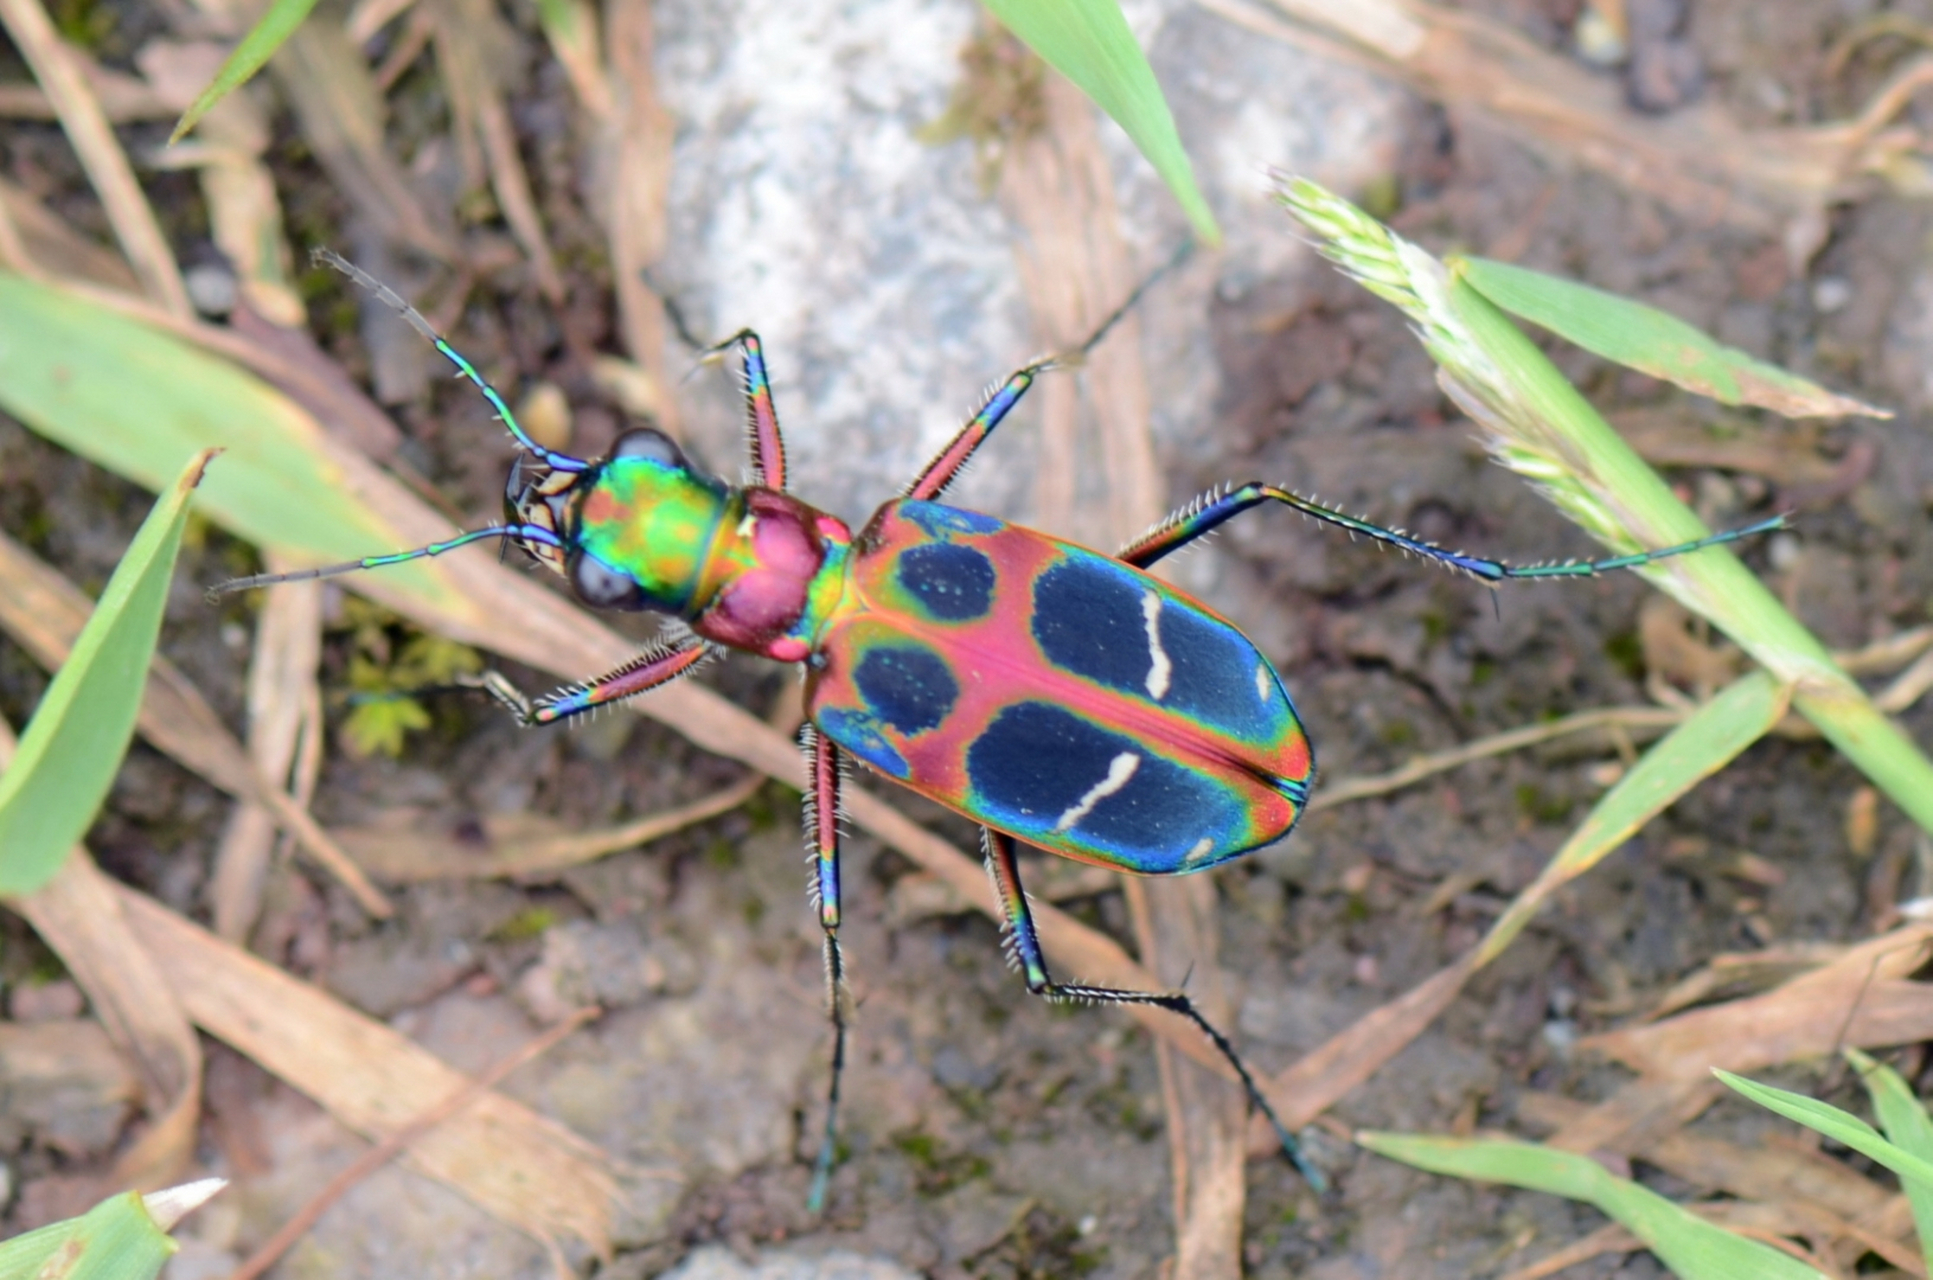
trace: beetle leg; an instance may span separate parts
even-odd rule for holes
[[[973,414],[956,435],[927,465],[906,489],[906,498],[921,501],[936,501],[956,478],[977,449],[1025,394],[1039,373],[1053,362],[1042,360],[1016,371],[989,394],[978,411]]]
[[[735,345],[740,349],[742,364],[742,386],[747,417],[747,437],[753,485],[782,490],[786,487],[787,473],[784,445],[774,407],[761,341],[755,331],[745,329],[712,347],[707,354],[723,351]]]
[[[836,1150],[836,1126],[846,1049],[847,1029],[842,997],[844,981],[843,958],[837,935],[840,921],[839,852],[840,791],[844,773],[843,756],[839,748],[808,722],[801,730],[801,742],[806,755],[805,830],[814,863],[811,886],[825,936],[824,953],[833,1047],[825,1122],[808,1199],[808,1212],[816,1214],[823,1208]]]
[[[653,645],[622,666],[595,680],[561,687],[533,700],[498,671],[490,670],[461,682],[482,689],[511,711],[525,727],[555,723],[611,703],[642,694],[689,673],[714,652],[711,645],[695,636],[687,635],[669,643]]]
[[[1054,982],[1046,967],[1029,902],[1019,878],[1016,842],[1012,836],[982,827],[989,873],[1004,917],[1007,953],[1024,975],[1029,992],[1053,1001],[1082,1001],[1107,1004],[1155,1006],[1189,1019],[1211,1042],[1235,1071],[1252,1104],[1271,1122],[1285,1153],[1314,1190],[1326,1190],[1326,1178],[1307,1161],[1297,1141],[1283,1124],[1228,1038],[1203,1016],[1185,994],[1146,992]]]
[[[1578,561],[1520,567],[1451,551],[1396,530],[1378,526],[1272,485],[1253,482],[1185,507],[1125,548],[1117,558],[1134,567],[1145,568],[1201,537],[1242,512],[1268,501],[1284,504],[1312,518],[1417,555],[1490,584],[1511,579],[1594,576],[1609,571],[1641,567],[1674,556],[1729,543],[1786,527],[1785,517],[1779,516],[1747,526],[1656,550],[1593,561]]]

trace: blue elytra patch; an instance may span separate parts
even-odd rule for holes
[[[931,618],[948,622],[968,622],[984,616],[991,610],[997,575],[989,556],[970,546],[941,542],[909,549],[899,555],[895,570],[898,583]]]
[[[1004,522],[990,516],[937,503],[905,499],[898,506],[899,513],[934,538],[944,541],[952,534],[985,535],[996,533],[1005,528]]]
[[[853,671],[853,683],[878,721],[906,738],[937,728],[951,711],[959,695],[959,684],[941,656],[925,646],[910,644],[868,646]]]
[[[1208,776],[1155,755],[1146,745],[1096,724],[1058,705],[1035,701],[1005,707],[969,749],[966,765],[976,808],[998,825],[1028,839],[1081,845],[1131,870],[1154,873],[1173,871],[1231,846],[1244,829],[1242,809],[1231,790]]]
[[[1294,721],[1294,713],[1272,669],[1253,646],[1230,626],[1157,589],[1151,581],[1099,555],[1071,554],[1041,574],[1035,583],[1032,631],[1046,659],[1060,668],[1139,699],[1180,712],[1216,730],[1254,741],[1272,741]]]
[[[865,712],[829,707],[816,712],[814,719],[821,731],[840,746],[883,773],[902,780],[909,776],[910,768],[906,760],[881,732],[874,717]]]

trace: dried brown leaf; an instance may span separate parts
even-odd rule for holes
[[[1831,964],[1793,979],[1763,995],[1693,1010],[1650,1025],[1615,1030],[1586,1038],[1579,1047],[1610,1056],[1648,1076],[1697,1080],[1716,1067],[1742,1073],[1802,1058],[1823,1056],[1847,1045],[1870,1049],[1933,1037],[1933,986],[1905,978],[1922,962],[1933,939],[1933,925],[1906,926],[1851,948]]]
[[[318,702],[317,674],[321,658],[322,596],[318,582],[281,584],[267,592],[260,612],[248,679],[248,754],[259,776],[281,788],[291,774],[308,707]],[[263,887],[274,846],[276,826],[272,811],[246,800],[234,812],[218,846],[210,879],[213,918],[217,935],[238,943],[247,937],[260,915]],[[271,568],[281,568],[270,555]]]
[[[383,918],[392,913],[388,902],[313,818],[283,791],[263,780],[245,753],[192,683],[165,659],[157,656],[152,666],[136,730],[153,745],[226,792],[260,804],[359,899],[367,911]],[[0,535],[0,625],[50,671],[64,661],[93,606],[83,594],[14,541]]]
[[[386,149],[383,124],[386,109],[365,61],[339,25],[326,14],[311,15],[289,38],[269,65],[295,113],[303,137],[342,194],[388,240],[407,245],[440,261],[453,261],[458,255],[449,228],[430,216],[411,189],[403,170]]]
[[[760,773],[700,800],[604,830],[574,831],[540,815],[523,813],[485,817],[482,842],[412,825],[335,830],[335,837],[373,874],[390,883],[410,883],[449,878],[537,878],[615,853],[644,845],[687,826],[719,816],[740,806],[767,781]]]
[[[142,943],[195,1023],[315,1100],[343,1124],[378,1141],[464,1089],[467,1077],[390,1028],[211,934],[130,888],[118,887],[120,902],[133,935]],[[609,1160],[595,1145],[500,1094],[489,1093],[427,1134],[404,1154],[404,1162],[463,1194],[498,1219],[541,1239],[573,1237],[606,1254],[617,1191]]]
[[[73,51],[60,39],[39,0],[0,0],[0,19],[52,104],[100,200],[114,233],[148,296],[167,310],[181,317],[193,314],[186,290],[168,243],[99,102]]]

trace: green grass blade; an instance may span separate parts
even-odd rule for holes
[[[1482,943],[1485,961],[1502,952],[1558,887],[1584,873],[1621,845],[1643,825],[1765,735],[1784,715],[1791,691],[1760,670],[1744,676],[1714,697],[1652,748],[1602,797],[1541,873],[1536,883],[1520,895],[1494,924]]]
[[[1826,1280],[1820,1271],[1768,1245],[1728,1232],[1631,1180],[1616,1177],[1586,1156],[1531,1144],[1483,1139],[1455,1139],[1383,1133],[1362,1133],[1356,1140],[1369,1150],[1425,1170],[1473,1180],[1503,1183],[1590,1203],[1635,1234],[1676,1275],[1686,1280]]]
[[[1889,1141],[1870,1125],[1843,1110],[1808,1096],[1768,1086],[1714,1067],[1714,1075],[1731,1088],[1764,1107],[1816,1131],[1871,1158],[1906,1180],[1913,1180],[1933,1189],[1933,1161]]]
[[[1478,258],[1450,259],[1451,270],[1495,305],[1609,360],[1727,404],[1760,406],[1790,417],[1859,415],[1886,418],[1892,413],[1836,393],[1721,343],[1669,313],[1580,284],[1509,264]]]
[[[313,9],[317,0],[273,0],[267,10],[219,68],[211,82],[186,110],[169,137],[170,144],[180,140],[216,103],[252,78],[283,44]]]
[[[166,1233],[175,1223],[226,1185],[221,1179],[207,1179],[142,1196],[131,1192],[109,1198],[84,1215],[50,1224],[0,1243],[0,1280],[151,1280],[179,1247]]]
[[[188,501],[211,455],[199,454],[156,503],[108,583],[72,651],[41,700],[0,783],[0,895],[29,893],[50,879],[93,820],[114,779],[134,729],[186,519]]]
[[[1898,1073],[1859,1050],[1849,1047],[1843,1051],[1848,1061],[1860,1072],[1873,1104],[1880,1129],[1894,1146],[1926,1162],[1933,1163],[1933,1119]],[[1912,1178],[1902,1179],[1902,1186],[1912,1210],[1923,1255],[1933,1269],[1933,1186]]]
[[[1620,555],[1690,541],[1710,532],[1499,308],[1471,285],[1349,203],[1313,183],[1294,179],[1282,191],[1290,210],[1324,242],[1322,250],[1365,286],[1404,310],[1439,367],[1440,384],[1481,428],[1494,457],[1530,480],[1563,513]],[[1715,548],[1638,569],[1646,580],[1716,626],[1793,692],[1793,706],[1921,826],[1933,832],[1933,763],[1832,661],[1825,648],[1727,548]]]
[[[1116,0],[984,0],[996,17],[1045,61],[1069,79],[1121,126],[1174,194],[1203,244],[1220,245],[1222,235],[1196,183],[1164,95]]]
[[[227,451],[199,492],[198,507],[229,530],[259,545],[277,546],[319,565],[410,545],[344,488],[342,473],[315,420],[278,391],[227,361],[84,297],[0,271],[0,407],[49,440],[155,492],[167,485],[188,457],[209,446]],[[437,607],[460,610],[462,603],[433,562],[420,562],[385,570]]]

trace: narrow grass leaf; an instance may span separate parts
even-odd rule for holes
[[[1845,1049],[1845,1057],[1859,1071],[1868,1090],[1880,1128],[1890,1142],[1907,1153],[1933,1163],[1933,1121],[1912,1090],[1897,1072],[1854,1047]],[[1912,1210],[1923,1255],[1933,1270],[1933,1187],[1913,1178],[1904,1178],[1901,1183]]]
[[[1571,281],[1505,263],[1478,258],[1452,258],[1450,268],[1497,306],[1610,360],[1727,404],[1759,406],[1792,417],[1857,415],[1889,418],[1890,412],[1844,396],[1718,342],[1691,325],[1663,311]]]
[[[111,786],[134,729],[186,519],[188,501],[213,451],[197,455],[156,503],[108,583],[93,614],[39,704],[0,783],[0,894],[24,894],[46,884],[89,826]]]
[[[1501,953],[1559,887],[1589,870],[1644,825],[1710,775],[1723,768],[1777,724],[1789,705],[1790,689],[1762,670],[1745,675],[1714,697],[1648,751],[1593,808],[1536,879],[1497,920],[1481,944],[1484,962]]]
[[[84,1215],[50,1224],[0,1244],[0,1280],[151,1280],[179,1247],[153,1218],[141,1195],[131,1192],[107,1199]]]
[[[199,493],[198,507],[231,531],[257,544],[278,546],[315,564],[341,561],[408,544],[344,486],[341,469],[323,446],[321,425],[279,391],[215,355],[67,291],[0,271],[0,407],[46,438],[153,491],[163,488],[191,455],[208,446],[226,450]],[[443,607],[454,607],[456,598],[438,566],[418,562],[384,571]]]
[[[186,110],[169,137],[169,144],[179,141],[216,103],[252,78],[298,27],[314,7],[316,0],[273,0],[267,10],[222,64],[209,84]]]
[[[1223,237],[1198,188],[1168,105],[1151,68],[1115,0],[986,0],[987,8],[1037,54],[1077,86],[1119,124],[1172,191],[1203,243],[1217,246]]]
[[[1841,1109],[1805,1095],[1779,1089],[1715,1068],[1714,1073],[1722,1082],[1753,1101],[1865,1155],[1895,1172],[1904,1180],[1914,1180],[1933,1189],[1933,1160],[1890,1142],[1868,1123]]]
[[[1360,1133],[1355,1139],[1369,1150],[1425,1170],[1473,1180],[1503,1183],[1590,1203],[1635,1234],[1682,1280],[1825,1280],[1822,1272],[1762,1242],[1732,1234],[1635,1182],[1617,1177],[1585,1155],[1524,1143],[1484,1139],[1456,1139],[1382,1133]]]

